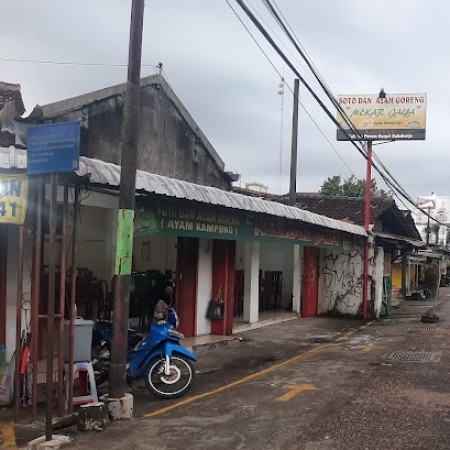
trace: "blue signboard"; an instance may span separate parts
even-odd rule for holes
[[[28,128],[27,147],[27,174],[37,174],[67,172],[72,172],[78,169],[80,148],[80,122],[63,122],[59,123],[41,125]]]

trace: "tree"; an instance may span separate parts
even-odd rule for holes
[[[430,227],[430,231],[434,234],[435,240],[435,245],[438,245],[439,243],[440,223],[433,223]]]
[[[340,175],[336,176],[328,177],[321,186],[320,193],[326,196],[365,197],[365,180],[358,179],[353,175],[343,181]],[[377,189],[376,180],[372,177],[371,184],[371,193],[372,197],[390,198],[393,194],[389,191],[386,191],[382,189]]]

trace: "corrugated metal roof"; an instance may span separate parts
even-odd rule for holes
[[[138,170],[136,178],[136,191],[168,196],[175,198],[184,199],[241,210],[270,215],[295,220],[330,229],[341,231],[360,236],[367,236],[363,227],[333,219],[283,204],[219,189],[214,187],[200,185]],[[91,158],[80,157],[80,164],[77,174],[81,176],[89,175],[91,183],[119,187],[120,177],[120,166]]]
[[[378,237],[396,242],[404,242],[409,244],[417,248],[422,248],[426,247],[426,243],[422,241],[411,239],[404,236],[401,236],[390,233],[384,232],[376,231],[375,230],[374,235]]]

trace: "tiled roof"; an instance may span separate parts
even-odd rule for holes
[[[15,136],[14,134],[7,131],[0,131],[0,148],[5,147],[13,146],[15,143]]]
[[[363,226],[365,215],[365,199],[361,197],[333,197],[323,196],[319,194],[301,194],[297,193],[296,202],[297,207],[311,212],[338,220]],[[400,210],[392,198],[380,198],[375,197],[371,199],[371,205],[370,209],[371,217],[370,223],[375,224],[374,231],[387,231],[419,240],[421,239],[420,235],[410,214]]]
[[[296,206],[302,209],[306,210],[335,219],[364,226],[364,198],[322,196],[320,193],[311,192],[313,193],[296,193]],[[256,192],[246,189],[234,187],[234,191],[242,194],[266,199],[283,203],[288,203],[288,196]],[[382,199],[378,198],[371,201],[371,211],[372,219],[377,218],[387,209],[395,203],[393,199]]]
[[[361,226],[364,226],[365,212],[365,199],[362,197],[340,197],[324,196],[319,193],[296,193],[296,206],[304,210],[308,211],[337,220]],[[409,211],[406,212],[399,209],[392,198],[375,198],[371,198],[371,218],[370,223],[375,225],[373,231],[381,231],[388,232],[415,240],[421,240],[421,236],[417,229]],[[288,204],[288,195],[265,194],[253,192],[247,189],[238,188],[234,187],[233,190],[246,195],[258,197],[273,201]]]
[[[8,83],[0,81],[0,111],[7,101],[13,101],[16,109],[19,116],[22,116],[25,111],[25,107],[23,101],[21,93],[21,84],[16,84]]]
[[[297,194],[297,200],[296,205],[300,208],[336,219],[360,225],[364,225],[364,217],[365,199],[361,197],[332,197],[316,195],[302,194]],[[372,220],[379,218],[385,211],[395,205],[394,199],[375,198],[371,198],[371,216]]]

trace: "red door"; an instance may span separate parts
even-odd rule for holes
[[[175,305],[180,321],[179,330],[187,337],[195,336],[196,332],[197,296],[198,251],[199,247],[199,240],[195,238],[179,237],[177,241],[177,264],[176,275],[175,298]]]
[[[7,245],[7,225],[0,225],[0,344],[5,345],[6,334],[5,329],[6,331],[6,279]]]
[[[318,315],[318,287],[319,265],[319,248],[313,247],[305,247],[304,251],[303,277],[301,299],[301,317],[312,317]]]
[[[222,319],[214,320],[211,321],[211,333],[219,335],[232,335],[234,308],[234,294],[235,272],[235,260],[236,242],[225,240],[214,240],[213,249],[212,274],[212,297],[215,298],[220,294],[220,298],[224,303],[224,315]]]

